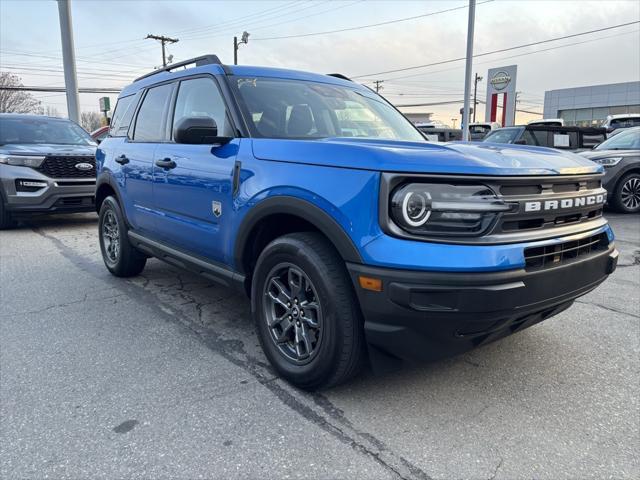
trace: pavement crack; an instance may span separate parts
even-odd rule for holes
[[[501,456],[499,462],[497,465],[495,469],[493,475],[487,480],[494,480],[496,477],[500,468],[502,467],[504,460],[503,456],[502,458]]]
[[[640,319],[640,315],[628,312],[612,307],[600,304],[601,303],[592,302],[584,300],[576,300],[575,302],[580,304],[584,304],[598,307],[608,311],[639,319]]]

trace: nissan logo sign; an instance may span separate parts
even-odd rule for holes
[[[511,80],[511,76],[507,73],[503,71],[499,71],[490,80],[491,85],[497,90],[502,90],[506,88],[509,84]]]
[[[93,169],[93,165],[91,163],[87,163],[83,162],[81,163],[79,163],[75,164],[75,168],[78,170],[83,171],[88,171]]]

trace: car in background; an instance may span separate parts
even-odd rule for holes
[[[575,151],[589,150],[606,140],[606,130],[598,127],[567,127],[525,125],[497,129],[489,133],[482,141],[493,143],[526,145],[547,147]]]
[[[110,127],[107,125],[99,128],[90,133],[91,136],[96,143],[99,144],[106,138],[109,132]]]
[[[91,211],[95,209],[94,201],[96,178],[95,157],[96,143],[84,129],[69,120],[59,118],[36,115],[12,114],[0,114],[0,229],[13,227],[17,218],[28,215],[46,213],[65,213]]]
[[[536,126],[564,126],[564,120],[560,118],[555,118],[557,119],[550,119],[532,120],[528,122],[527,121],[527,125]]]
[[[583,156],[605,167],[605,177],[603,185],[608,192],[608,203],[617,210],[624,213],[640,213],[640,127],[634,127],[622,131],[599,145],[589,152],[580,152]]]
[[[640,126],[640,113],[630,113],[632,114],[627,114],[609,115],[606,119],[601,126],[606,129],[608,134],[610,134],[619,129],[629,128],[636,127]]]
[[[473,141],[478,141],[483,139],[488,133],[501,127],[500,123],[496,122],[474,122],[469,124],[470,139]]]
[[[447,127],[417,126],[418,129],[428,141],[435,142],[443,142],[458,141],[462,139],[462,131],[459,129],[455,129]]]

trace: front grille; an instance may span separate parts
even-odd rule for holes
[[[90,178],[96,176],[95,157],[91,156],[47,156],[42,164],[36,170],[52,178]],[[86,170],[79,169],[75,166],[82,163],[90,164],[93,168]]]
[[[548,268],[568,263],[577,259],[585,257],[608,249],[609,241],[606,233],[602,233],[588,237],[547,246],[525,248],[524,252],[525,258],[525,267],[528,271]]]
[[[534,180],[528,179],[509,179],[502,182],[498,180],[493,184],[494,191],[499,192],[502,200],[512,205],[512,210],[503,214],[497,222],[491,234],[510,234],[520,232],[548,229],[587,222],[602,217],[602,201],[591,203],[573,204],[573,200],[596,196],[601,200],[606,198],[606,191],[602,188],[600,176],[590,175],[573,178],[561,177],[539,177]],[[527,209],[527,204],[536,204],[537,208]],[[553,205],[547,209],[546,203]],[[569,202],[566,206],[563,202]]]

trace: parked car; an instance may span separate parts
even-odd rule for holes
[[[536,126],[564,126],[564,120],[560,118],[557,118],[553,119],[546,119],[532,120],[528,122],[527,121],[527,125]]]
[[[90,134],[94,141],[98,144],[100,144],[107,136],[109,132],[109,128],[108,124],[107,126],[103,126],[95,130]]]
[[[97,208],[100,216],[98,236],[105,267],[117,277],[139,275],[149,255],[191,270],[248,294],[259,340],[269,361],[281,376],[301,388],[312,389],[343,382],[355,375],[368,356],[375,370],[406,360],[434,359],[459,353],[521,330],[565,310],[578,297],[594,289],[615,269],[617,256],[612,232],[601,210],[607,193],[601,186],[603,167],[577,155],[550,149],[477,143],[429,144],[409,121],[382,97],[355,82],[333,76],[262,67],[222,65],[214,54],[181,62],[141,77],[121,91],[109,135],[98,148]]]
[[[640,113],[630,113],[632,114],[627,114],[609,115],[606,119],[601,126],[606,129],[607,133],[610,134],[619,129],[629,128],[634,127],[640,126]]]
[[[478,141],[483,139],[488,133],[501,127],[500,123],[496,122],[475,122],[469,124],[470,137],[472,141]]]
[[[426,127],[418,127],[418,130],[423,133],[424,137],[429,141],[434,142],[443,142],[458,141],[462,139],[462,131],[459,129],[446,128]]]
[[[95,154],[96,144],[85,130],[69,120],[52,117],[17,114],[0,114],[0,229],[5,229],[14,225],[17,218],[34,214],[48,213],[93,211],[95,207],[94,202],[95,180]]]
[[[604,186],[608,192],[608,202],[617,210],[624,213],[640,213],[640,127],[634,127],[621,131],[596,147],[591,152],[581,152],[585,157],[605,167],[605,173]]]
[[[571,126],[567,127],[526,125],[522,126],[507,127],[495,130],[489,133],[482,141],[485,142],[515,144],[537,146],[541,146],[574,151],[578,151],[592,148],[602,142],[606,139],[606,130],[602,128],[592,127],[579,127]]]

